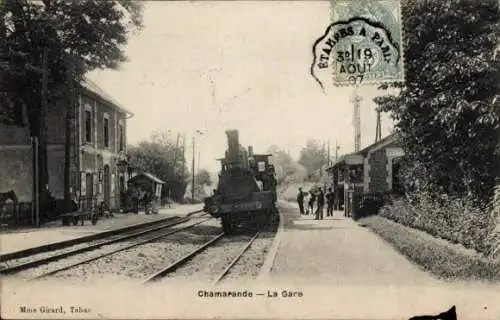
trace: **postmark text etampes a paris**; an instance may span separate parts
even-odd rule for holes
[[[404,77],[402,50],[402,44],[401,15],[400,4],[398,0],[374,0],[370,1],[360,0],[353,0],[349,1],[331,1],[331,18],[332,22],[321,37],[315,41],[313,48],[314,59],[311,68],[311,73],[323,89],[330,86],[358,85],[402,81]]]

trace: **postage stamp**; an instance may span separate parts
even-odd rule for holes
[[[331,23],[321,37],[315,41],[313,49],[314,60],[310,72],[323,88],[328,85],[340,86],[349,85],[375,84],[389,82],[402,81],[404,77],[404,66],[402,52],[402,30],[400,0],[357,0],[353,1],[331,1]]]

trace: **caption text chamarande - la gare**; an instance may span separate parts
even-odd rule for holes
[[[280,290],[282,291],[276,290],[269,290],[265,293],[254,293],[248,290],[242,291],[213,291],[199,290],[196,295],[201,298],[251,298],[255,296],[264,296],[268,298],[280,298],[278,297],[287,298],[292,298],[303,297],[303,291]]]

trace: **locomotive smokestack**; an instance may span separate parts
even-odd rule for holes
[[[237,156],[239,152],[239,137],[238,130],[227,130],[226,133],[228,141],[228,154],[229,158],[233,159],[237,158]]]
[[[253,148],[252,146],[248,146],[248,155],[249,157],[253,157]]]

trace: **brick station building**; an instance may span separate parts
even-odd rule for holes
[[[127,119],[133,115],[109,96],[101,89],[86,78],[75,90],[76,101],[74,111],[75,120],[72,125],[70,153],[71,192],[82,209],[105,201],[110,208],[119,208],[121,204],[120,195],[125,190],[128,177],[125,153],[126,143],[126,129]],[[30,135],[28,126],[22,127],[0,124],[0,188],[0,192],[14,191],[20,202],[31,202],[33,187],[33,159]],[[47,148],[49,183],[49,190],[55,198],[60,199],[64,198],[64,185],[66,109],[66,104],[62,101],[50,106],[47,116]]]
[[[397,134],[393,133],[377,142],[357,152],[345,155],[341,157],[331,166],[326,169],[333,181],[332,185],[334,189],[335,195],[339,200],[339,204],[344,204],[344,211],[347,215],[351,215],[354,210],[358,208],[363,195],[396,191],[400,190],[399,179],[399,159],[405,154],[397,138]]]

